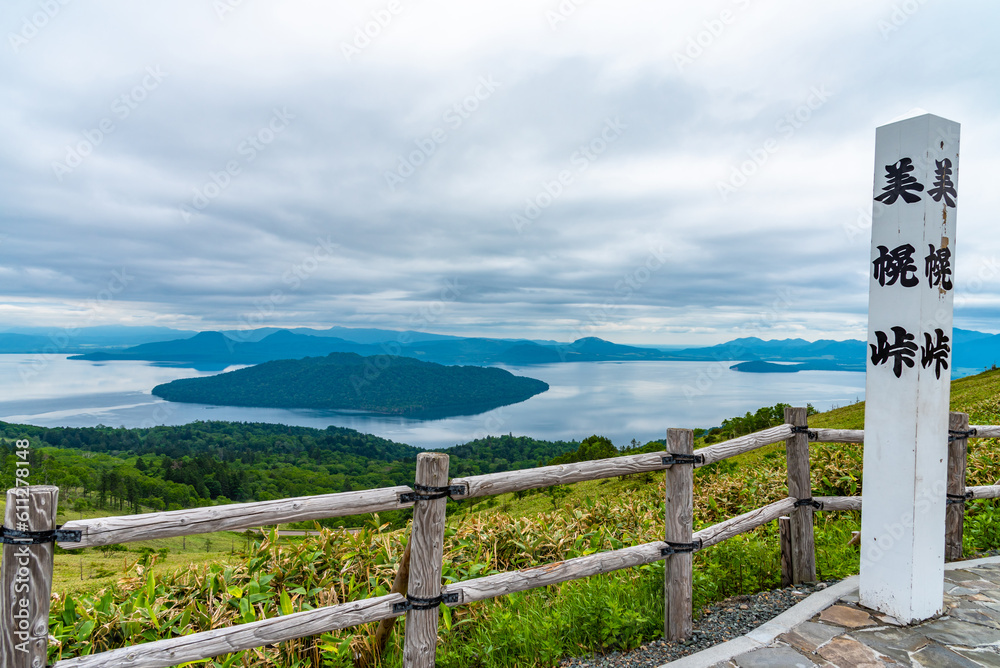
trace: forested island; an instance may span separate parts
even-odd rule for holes
[[[776,363],[758,360],[742,362],[730,366],[730,369],[743,372],[758,373],[792,373],[800,371],[816,370],[829,371],[850,371],[861,372],[865,370],[864,363],[841,363],[830,360],[820,360],[797,363]]]
[[[426,418],[439,418],[485,412],[501,406],[520,402],[547,390],[549,386],[541,380],[515,375],[501,368],[469,366],[446,366],[410,358],[385,355],[366,357],[353,353],[332,353],[324,357],[270,361],[256,366],[207,377],[176,380],[153,388],[153,394],[169,401],[235,406],[340,410],[356,410],[374,413]]]

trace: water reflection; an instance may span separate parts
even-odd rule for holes
[[[0,420],[46,426],[149,426],[153,424],[184,424],[197,420],[222,420],[279,423],[324,428],[330,425],[342,426],[422,447],[446,447],[489,434],[510,433],[552,440],[580,439],[594,433],[608,436],[617,445],[662,438],[667,427],[706,427],[718,425],[722,419],[779,402],[801,405],[812,403],[820,411],[864,397],[864,373],[811,371],[788,374],[752,374],[730,371],[726,363],[682,362],[627,362],[573,363],[505,368],[516,374],[534,377],[549,383],[551,389],[524,402],[476,415],[433,420],[377,416],[354,412],[207,406],[166,402],[148,393],[155,385],[179,378],[213,375],[214,371],[129,361],[102,362],[72,361],[57,356],[38,369],[32,355],[0,355]]]

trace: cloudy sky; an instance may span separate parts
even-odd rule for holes
[[[330,2],[243,0],[100,1],[37,0],[4,2],[0,120],[0,329],[20,326],[161,325],[197,330],[257,326],[372,326],[468,335],[568,339],[591,335],[632,343],[712,343],[739,336],[865,338],[875,128],[918,108],[963,123],[956,280],[956,326],[1000,332],[1000,234],[996,232],[1000,165],[1000,86],[998,82],[1000,4],[927,0],[808,2],[732,0],[693,3],[616,0],[507,0],[500,2],[397,0]]]

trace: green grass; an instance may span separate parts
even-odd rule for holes
[[[994,399],[1000,395],[1000,370],[985,372],[953,381],[951,385],[951,397],[950,406],[952,411],[971,412],[978,403],[988,399]],[[809,425],[813,427],[849,429],[864,429],[865,402],[863,401],[809,417]],[[1000,416],[994,416],[994,419],[1000,421]]]
[[[136,577],[147,550],[151,550],[155,556],[149,565],[154,573],[159,576],[182,569],[198,568],[208,564],[242,561],[245,550],[245,538],[240,534],[221,532],[195,536],[134,542],[122,545],[127,551],[103,551],[99,548],[89,548],[82,550],[61,550],[54,558],[53,592],[60,594],[92,593],[115,584],[124,578]]]
[[[160,553],[147,562],[157,576],[183,569],[200,567],[213,563],[227,563],[244,560],[242,554],[250,543],[244,533],[228,532],[216,532],[191,536],[131,542],[105,550],[95,547],[78,550],[57,548],[54,558],[53,593],[61,595],[97,592],[126,578],[135,578],[137,573],[136,565],[140,563],[146,552]],[[72,520],[93,519],[119,515],[112,511],[91,509],[81,512],[71,511],[62,506],[57,512],[57,526]],[[0,515],[5,511],[5,500],[0,500]]]
[[[993,370],[970,376],[952,382],[950,407],[951,411],[964,412],[970,414],[970,424],[1000,424],[1000,406],[993,410],[982,405],[995,402],[1000,395],[1000,370]],[[865,401],[860,401],[855,403],[810,416],[808,422],[809,426],[815,428],[848,429],[864,429]],[[733,461],[745,464],[761,460],[768,454],[784,450],[784,444],[778,443],[735,457]],[[695,447],[700,447],[704,444],[699,440]]]

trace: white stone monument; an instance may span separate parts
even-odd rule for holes
[[[870,281],[861,546],[860,598],[862,605],[881,611],[907,623],[929,618],[942,611],[948,429],[950,388],[956,207],[958,198],[959,124],[929,113],[879,127],[876,132],[875,167],[871,261],[868,267]]]

